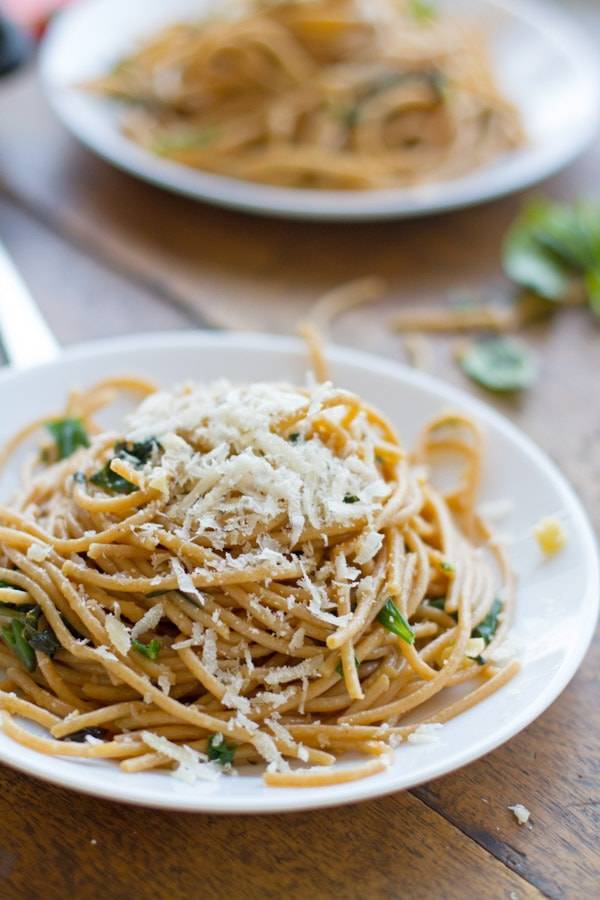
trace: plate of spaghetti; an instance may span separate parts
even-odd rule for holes
[[[576,670],[591,638],[598,608],[598,564],[592,532],[581,506],[559,472],[529,440],[489,407],[423,374],[352,350],[311,348],[316,377],[307,377],[306,348],[297,340],[264,336],[181,333],[102,342],[67,351],[59,361],[0,378],[0,396],[4,399],[0,534],[0,760],[38,777],[100,796],[159,807],[220,812],[266,812],[326,806],[376,796],[438,777],[488,752],[524,727],[554,700]],[[491,523],[505,506],[501,535]]]
[[[113,163],[149,181],[193,197],[258,212],[308,218],[351,219],[413,216],[476,203],[527,186],[566,164],[588,143],[596,130],[598,67],[585,38],[566,15],[530,0],[439,0],[237,0],[130,0],[125,13],[119,0],[88,0],[61,13],[51,27],[42,52],[42,76],[50,102],[67,127],[88,146]]]

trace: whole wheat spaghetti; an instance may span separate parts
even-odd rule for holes
[[[314,786],[352,780],[382,771],[399,741],[428,739],[430,730],[485,698],[515,674],[519,664],[498,665],[493,654],[509,624],[514,584],[503,556],[475,512],[482,457],[481,435],[473,421],[459,413],[445,413],[426,426],[412,454],[403,448],[390,421],[356,395],[324,382],[303,389],[283,384],[189,384],[164,392],[138,379],[117,379],[71,395],[64,412],[44,424],[40,450],[25,465],[19,491],[0,511],[1,725],[12,740],[50,755],[111,759],[128,773],[167,768],[183,779],[211,778],[247,763],[266,763],[265,782],[275,786]],[[119,433],[101,431],[93,420],[98,408],[110,401],[116,389],[148,394]],[[442,495],[429,478],[437,459],[451,454],[462,461],[461,477],[450,492]],[[26,428],[8,446],[3,461],[32,433]],[[437,712],[423,713],[423,703],[438,698]],[[332,765],[346,755],[350,764]],[[460,696],[448,689],[462,684]]]
[[[485,38],[476,27],[435,11],[427,0],[268,0],[253,1],[215,5],[215,14],[202,22],[174,24],[161,31],[87,88],[127,103],[122,122],[123,132],[151,152],[185,165],[240,179],[296,188],[360,190],[408,185],[450,179],[473,170],[519,146],[524,140],[517,112],[496,87]]]

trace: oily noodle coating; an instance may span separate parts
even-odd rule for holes
[[[93,414],[120,390],[150,394],[154,386],[125,377],[71,395],[63,415],[80,418],[94,441],[62,461],[41,465],[37,457],[24,468],[22,486],[11,504],[0,507],[0,614],[5,627],[21,604],[36,604],[42,612],[36,628],[51,629],[59,645],[52,655],[37,647],[32,666],[1,643],[0,717],[4,731],[18,742],[48,754],[114,759],[128,773],[177,765],[184,773],[219,750],[235,747],[234,765],[267,760],[266,783],[279,786],[311,786],[356,779],[382,770],[389,762],[391,747],[414,731],[419,721],[442,723],[494,692],[517,671],[516,662],[501,668],[492,663],[494,649],[509,625],[513,584],[506,562],[474,510],[483,451],[477,426],[464,415],[444,413],[426,427],[411,458],[406,456],[389,421],[354,395],[340,391],[341,413],[334,422],[327,415],[314,415],[306,429],[342,458],[348,452],[355,416],[368,422],[379,472],[392,489],[372,521],[359,519],[318,532],[309,528],[286,552],[286,564],[235,565],[239,547],[207,546],[201,535],[185,539],[163,512],[169,497],[148,483],[148,471],[115,458],[112,468],[138,489],[117,495],[75,475],[102,469],[115,436],[99,433]],[[473,628],[488,615],[500,588],[505,606],[498,630],[478,662],[466,655]],[[462,460],[461,478],[453,491],[443,496],[429,481],[427,465],[447,454]],[[464,682],[471,688],[461,699],[448,702],[432,718],[418,714],[422,703]],[[413,644],[384,626],[377,616],[391,599],[414,635]],[[375,758],[349,767],[331,767],[337,758],[349,752]],[[47,730],[44,738],[20,726],[13,716],[31,720]],[[375,533],[382,535],[374,552],[365,554],[365,541]],[[160,645],[154,658],[136,649],[137,638],[146,646]],[[91,740],[69,740],[69,736],[91,727]],[[32,429],[24,429],[7,447],[11,453]],[[492,550],[498,565],[480,551],[483,544]],[[290,758],[308,766],[289,768]],[[246,542],[255,545],[259,536],[251,533]]]
[[[517,111],[496,87],[483,35],[476,28],[440,15],[429,16],[412,0],[305,0],[301,2],[250,2],[224,5],[225,15],[205,22],[170,25],[86,88],[126,102],[122,124],[126,134],[151,152],[185,165],[245,180],[295,188],[365,190],[447,180],[469,172],[519,146],[524,140]]]

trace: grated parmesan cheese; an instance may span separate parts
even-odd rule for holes
[[[365,537],[360,544],[357,552],[355,556],[355,562],[361,566],[372,560],[381,548],[383,541],[383,536],[377,532],[370,532]]]
[[[183,385],[171,392],[158,392],[147,398],[129,418],[128,440],[156,435],[164,448],[159,463],[148,472],[148,482],[163,490],[167,481],[169,496],[164,513],[175,521],[183,521],[182,536],[208,535],[216,548],[236,534],[247,534],[259,525],[265,530],[284,514],[290,543],[296,543],[307,526],[322,532],[330,525],[350,525],[381,510],[392,489],[380,473],[374,458],[361,458],[352,447],[344,456],[338,455],[315,434],[308,439],[291,442],[275,431],[278,423],[298,416],[300,434],[313,416],[323,414],[335,420],[337,397],[341,402],[349,395],[327,384],[313,386],[307,394],[287,384],[255,384],[235,387],[224,381],[211,385]],[[353,424],[357,443],[368,441],[370,425],[365,418]],[[359,503],[344,502],[345,495],[361,497]],[[276,555],[278,547],[262,547]]]
[[[216,644],[215,633],[212,629],[208,629],[204,635],[204,641],[202,658],[202,662],[204,666],[210,674],[214,675],[217,671],[218,666],[217,661],[217,648]]]
[[[241,676],[236,676],[228,686],[220,701],[225,707],[239,710],[244,714],[250,712],[251,707],[249,699],[241,695],[240,691],[243,685],[243,680]]]
[[[131,638],[136,640],[147,631],[154,630],[161,620],[164,611],[161,603],[158,603],[149,609],[134,625],[131,630]]]
[[[417,726],[416,730],[407,736],[407,741],[412,744],[422,744],[435,743],[439,742],[439,735],[436,733],[444,726],[440,723],[424,723]]]
[[[275,715],[270,718],[265,719],[265,724],[267,724],[277,738],[282,741],[291,744],[296,744],[290,732],[281,723],[276,720]]]
[[[48,558],[52,551],[52,547],[46,544],[36,543],[32,543],[27,550],[27,558],[34,562],[41,562]]]
[[[267,762],[267,771],[285,771],[289,770],[289,766],[278,750],[272,738],[265,733],[257,730],[252,737],[252,742],[258,752]]]
[[[183,593],[194,598],[200,606],[204,606],[205,600],[200,591],[196,588],[190,575],[187,573],[182,564],[177,558],[171,558],[171,566],[174,574],[177,580],[179,590]]]
[[[131,647],[131,638],[130,633],[126,626],[113,614],[107,614],[105,621],[105,628],[111,643],[116,650],[123,655],[127,655]]]
[[[171,681],[168,674],[163,673],[157,678],[157,682],[158,686],[164,694],[168,696],[170,692],[171,686]]]
[[[272,667],[268,670],[264,678],[265,683],[269,685],[275,685],[287,683],[299,679],[306,678],[321,674],[317,671],[325,658],[320,654],[293,666]]]
[[[171,646],[173,650],[183,649],[194,646],[198,646],[203,643],[204,637],[203,629],[200,623],[194,622],[192,625],[192,633],[191,637],[172,644]]]
[[[305,631],[303,627],[299,627],[294,633],[289,643],[289,649],[293,651],[300,649],[304,645]]]
[[[207,757],[187,746],[180,746],[165,738],[148,731],[142,731],[141,736],[142,740],[147,746],[177,763],[177,768],[171,772],[173,776],[188,783],[193,783],[198,779],[213,781],[220,777],[219,767],[214,762],[206,762]]]

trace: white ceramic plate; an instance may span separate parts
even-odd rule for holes
[[[410,217],[475,204],[528,186],[567,164],[589,143],[597,128],[599,71],[595,51],[568,15],[538,0],[443,0],[445,6],[482,22],[492,35],[492,50],[497,77],[503,91],[519,107],[528,137],[527,146],[472,174],[443,183],[412,188],[360,192],[300,190],[261,185],[197,171],[148,153],[119,132],[120,109],[113,102],[87,94],[75,86],[101,74],[142,40],[170,21],[197,20],[224,5],[220,0],[86,0],[66,9],[55,20],[44,43],[41,59],[41,77],[51,104],[66,126],[86,145],[112,163],[148,181],[195,198],[261,213],[301,218],[350,220]]]
[[[513,635],[522,648],[523,670],[512,682],[484,702],[443,727],[440,743],[428,745],[405,744],[396,750],[394,763],[385,773],[354,783],[312,789],[266,788],[256,771],[213,783],[183,784],[166,773],[124,774],[112,763],[48,757],[18,745],[0,733],[0,760],[40,778],[107,798],[158,807],[211,812],[259,813],[321,807],[365,799],[409,787],[439,777],[487,753],[518,732],[548,707],[569,681],[583,657],[592,635],[598,610],[599,576],[595,540],[581,505],[559,472],[541,451],[507,421],[484,404],[424,374],[366,354],[332,347],[328,353],[335,381],[378,405],[396,424],[404,441],[409,445],[426,419],[448,405],[471,413],[484,426],[489,438],[483,499],[514,498],[516,507],[502,527],[517,538],[509,556],[521,579]],[[222,375],[238,382],[280,379],[303,383],[306,369],[305,349],[297,340],[247,334],[225,335],[189,332],[94,343],[67,352],[59,361],[18,373],[6,373],[0,377],[1,439],[29,420],[60,407],[68,390],[111,374],[133,372],[149,376],[166,386],[187,379],[210,380]],[[552,560],[542,561],[529,531],[540,516],[560,511],[569,537],[567,548]],[[0,498],[5,499],[9,484],[0,483]]]

